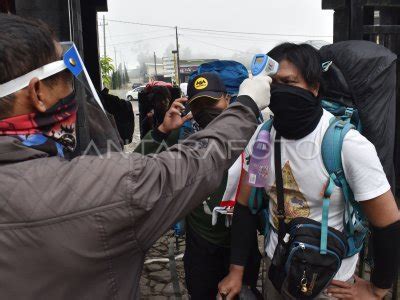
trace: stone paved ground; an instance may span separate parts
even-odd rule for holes
[[[168,249],[170,241],[173,241],[175,250],[175,239],[173,236],[173,231],[169,231],[154,244],[147,254],[140,284],[141,294],[141,299],[146,300],[159,300],[166,299],[171,300],[176,298],[172,283],[171,273],[169,268],[170,264],[168,261]],[[185,244],[183,239],[179,239],[179,250],[174,254],[179,257],[176,260],[178,278],[179,278],[180,299],[189,299],[184,281],[184,273],[182,257]],[[258,287],[261,292],[262,285],[261,278],[258,283]],[[260,238],[260,242],[262,242],[262,238]]]
[[[168,258],[170,241],[172,241],[176,259],[176,266],[179,283],[179,288],[180,292],[178,295],[183,299],[189,299],[184,283],[184,274],[182,256],[184,249],[184,243],[183,239],[179,239],[179,250],[176,252],[175,239],[173,236],[173,232],[169,231],[154,244],[147,254],[140,284],[141,294],[141,299],[147,300],[176,299],[171,276],[170,267],[170,263]]]

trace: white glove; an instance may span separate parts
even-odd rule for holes
[[[252,98],[255,102],[260,110],[260,111],[266,108],[270,103],[270,86],[272,82],[272,78],[268,76],[264,75],[260,75],[252,78],[245,79],[240,86],[238,96],[246,95]]]

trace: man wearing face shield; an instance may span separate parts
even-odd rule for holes
[[[270,231],[266,238],[265,248],[267,269],[264,285],[264,299],[295,299],[286,291],[291,290],[284,285],[279,293],[270,279],[272,275],[268,271],[273,263],[278,264],[278,259],[272,259],[279,249],[278,238],[282,215],[278,216],[278,203],[279,193],[275,170],[276,165],[280,167],[282,174],[282,197],[284,205],[284,224],[288,224],[291,220],[305,218],[318,222],[322,220],[322,200],[329,177],[323,163],[320,150],[324,135],[328,128],[333,115],[322,108],[319,92],[322,75],[322,69],[319,53],[309,45],[284,43],[271,50],[268,55],[280,63],[279,72],[272,79],[270,108],[274,115],[271,131],[271,157],[268,174],[265,184],[265,190],[268,195],[268,202]],[[400,238],[400,215],[385,174],[373,144],[355,130],[350,130],[344,139],[341,153],[345,177],[354,195],[355,201],[359,202],[363,212],[370,222],[372,231],[375,267],[370,282],[354,276],[358,258],[358,253],[344,258],[329,286],[313,299],[382,299],[393,282],[399,262],[398,242]],[[246,181],[242,181],[241,190],[235,210],[232,228],[232,244],[231,273],[219,284],[219,293],[232,300],[241,288],[244,265],[249,255],[247,244],[249,233],[257,230],[257,217],[248,210],[251,188]],[[339,231],[343,230],[343,217],[345,208],[343,192],[336,187],[330,198],[330,207],[327,219],[329,225]],[[251,156],[256,137],[262,126],[259,127],[245,151],[247,156]],[[313,281],[305,279],[303,283],[311,289],[318,278],[320,273],[314,273]],[[276,140],[280,140],[280,150],[281,162],[273,160],[279,156],[276,146]],[[294,289],[301,289],[301,283],[293,282]],[[290,262],[287,260],[286,269],[289,270]],[[284,236],[286,242],[291,241]]]
[[[0,13],[0,223],[2,229],[0,233],[0,283],[1,297],[5,299],[139,299],[139,279],[146,251],[175,222],[197,206],[210,190],[215,190],[225,171],[232,165],[255,130],[259,111],[269,104],[269,81],[266,77],[246,81],[238,102],[227,108],[208,128],[194,135],[188,140],[157,155],[147,156],[106,151],[107,145],[114,137],[111,127],[100,121],[106,118],[75,47],[71,45],[64,50],[44,23]],[[89,132],[82,148],[76,142],[76,126]],[[72,75],[76,79],[74,84],[83,84],[87,92],[83,95],[74,94]],[[84,155],[68,160],[63,157],[75,150],[96,155]],[[90,108],[82,123],[76,123],[77,116],[85,105]]]
[[[237,193],[237,187],[241,173],[241,167],[244,162],[242,155],[225,174],[218,188],[214,190],[210,190],[200,205],[187,215],[185,219],[186,238],[184,259],[185,279],[189,295],[194,300],[213,299],[217,296],[218,284],[229,272],[230,247],[230,238],[231,232],[229,224],[233,210],[227,207],[232,207]],[[158,153],[186,138],[184,123],[193,117],[192,126],[194,131],[202,131],[229,106],[230,96],[219,74],[206,72],[196,76],[188,82],[188,99],[183,98],[175,100],[166,115],[162,124],[157,128],[147,134],[134,151],[145,154],[152,153]],[[245,277],[243,281],[246,286],[250,286],[255,292],[256,290],[260,260],[256,235],[254,235],[252,253],[253,254],[247,264]],[[189,111],[191,112],[182,118],[176,119],[176,115]],[[228,205],[222,209],[221,203]],[[218,214],[218,209],[225,214]]]

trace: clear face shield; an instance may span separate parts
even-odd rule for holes
[[[121,146],[118,134],[107,114],[87,71],[76,47],[73,42],[60,42],[63,49],[62,58],[59,60],[48,64],[6,83],[1,85],[0,94],[0,98],[16,92],[28,86],[31,79],[36,77],[40,80],[46,79],[61,72],[68,70],[74,77],[73,84],[73,88],[75,92],[75,96],[78,107],[76,123],[76,146],[74,151],[68,155],[72,157],[84,154],[92,155],[104,153],[108,151],[113,151],[120,150]]]

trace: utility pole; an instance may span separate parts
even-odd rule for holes
[[[175,29],[176,33],[176,48],[177,54],[176,52],[177,56],[177,84],[180,85],[180,60],[179,49],[178,32],[178,28],[176,25]]]
[[[106,27],[105,19],[105,15],[103,15],[103,32],[104,48],[104,58],[106,58],[106,38],[105,27],[106,29],[105,25]]]
[[[155,79],[157,79],[157,73],[156,60],[156,56],[155,52],[153,52],[154,54],[154,63],[155,75]]]

